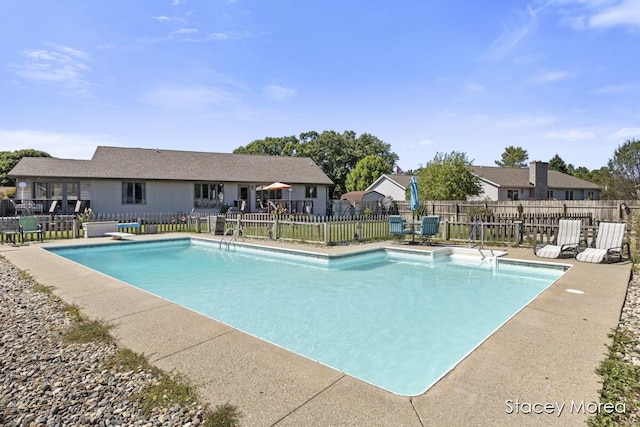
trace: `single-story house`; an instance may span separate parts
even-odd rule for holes
[[[79,201],[98,213],[156,213],[200,211],[214,213],[226,205],[245,212],[267,211],[270,202],[296,212],[305,212],[320,215],[326,215],[329,187],[334,183],[310,158],[150,149],[98,146],[91,160],[25,157],[7,174],[16,180],[16,199],[29,200],[44,206],[46,211],[55,200],[61,212],[73,212]],[[290,185],[291,189],[264,190],[260,188],[278,181]]]
[[[555,170],[548,170],[548,162],[533,161],[528,168],[513,168],[472,166],[473,172],[479,177],[483,192],[470,200],[479,200],[486,199],[499,201],[504,200],[600,200],[600,189],[598,185]]]
[[[390,196],[395,201],[407,201],[406,189],[409,187],[409,182],[412,176],[411,175],[393,174],[383,174],[370,185],[365,191],[367,192],[374,191],[385,196]]]
[[[596,184],[553,170],[548,170],[548,163],[539,161],[530,162],[530,168],[512,168],[477,166],[471,166],[473,173],[479,177],[482,193],[478,196],[471,197],[470,200],[493,200],[497,201],[508,200],[600,200],[600,187]],[[385,195],[390,195],[395,200],[406,201],[406,189],[409,185],[410,175],[404,175],[384,174],[368,187],[366,191],[375,190]]]

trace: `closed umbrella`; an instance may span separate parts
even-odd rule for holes
[[[418,186],[417,181],[415,177],[411,177],[410,182],[410,207],[412,211],[412,219],[415,224],[415,213],[420,206],[418,191]],[[412,233],[412,241],[415,241],[415,233]]]

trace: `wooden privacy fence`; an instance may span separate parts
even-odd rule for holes
[[[562,217],[583,216],[591,215],[594,221],[628,221],[632,218],[637,216],[640,211],[640,200],[584,200],[580,201],[562,200],[534,200],[512,201],[432,201],[426,200],[421,202],[420,214],[432,214],[439,215],[444,219],[455,221],[467,220],[470,215],[480,211],[489,211],[494,215],[498,217],[506,215],[557,215]],[[411,212],[408,201],[398,201],[397,206],[401,215],[410,216]]]

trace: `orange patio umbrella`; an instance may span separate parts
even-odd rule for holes
[[[286,189],[291,188],[291,185],[286,184],[279,182],[275,182],[267,186],[262,187],[262,190],[271,190]]]

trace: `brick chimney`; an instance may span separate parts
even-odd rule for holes
[[[548,184],[548,163],[540,161],[531,161],[529,169],[529,179],[530,183],[534,185],[532,197],[536,200],[547,200]]]

